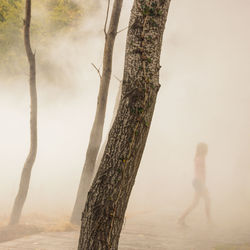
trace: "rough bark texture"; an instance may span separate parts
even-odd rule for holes
[[[131,14],[128,32],[126,50],[122,93],[121,100],[116,118],[110,131],[108,141],[99,169],[91,187],[82,217],[82,222],[78,248],[80,250],[117,250],[119,239],[130,194],[135,181],[136,176],[143,152],[152,118],[158,90],[160,86],[159,81],[160,57],[163,33],[167,17],[170,0],[135,0]]]
[[[24,27],[24,40],[26,52],[29,63],[30,76],[29,80],[30,96],[31,101],[30,110],[30,150],[27,158],[24,165],[19,186],[19,190],[15,200],[11,215],[9,224],[11,225],[20,223],[19,222],[21,214],[27,195],[29,187],[31,172],[36,156],[37,150],[37,104],[36,81],[36,70],[35,55],[32,51],[30,43],[30,31],[31,9],[31,0],[26,0],[25,16]]]
[[[86,157],[79,185],[76,199],[71,218],[71,223],[80,224],[81,214],[84,208],[88,192],[93,178],[95,167],[96,160],[102,139],[103,130],[106,107],[108,92],[112,69],[112,63],[113,49],[119,21],[123,0],[114,0],[113,8],[108,31],[105,35],[105,42],[103,60],[103,69],[101,78],[96,111],[95,118],[92,128],[90,136],[89,144],[87,150]]]

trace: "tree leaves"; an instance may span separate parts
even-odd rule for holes
[[[31,38],[35,44],[39,40],[39,44],[44,43],[45,44],[59,32],[67,32],[77,26],[83,15],[83,10],[79,4],[72,0],[46,0],[42,1],[32,1],[32,13],[31,34]],[[16,72],[15,66],[15,62],[25,61],[23,41],[23,22],[25,2],[24,0],[0,0],[0,69],[10,73],[12,72]]]

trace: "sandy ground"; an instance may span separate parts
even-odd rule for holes
[[[218,221],[213,225],[208,225],[202,215],[198,213],[190,217],[188,221],[189,225],[188,227],[179,226],[176,222],[177,217],[176,212],[171,214],[146,212],[136,214],[127,218],[121,236],[119,250],[140,250],[144,249],[161,250],[210,250],[214,249],[219,250],[250,250],[250,220],[236,220],[236,222],[232,220],[228,223],[222,220]],[[11,241],[0,243],[0,250],[68,250],[77,249],[79,231],[74,231],[70,232],[44,232],[39,234],[27,236]]]

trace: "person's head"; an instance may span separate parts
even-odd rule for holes
[[[205,143],[202,142],[197,144],[196,152],[196,156],[206,156],[206,155],[208,151],[208,145]]]

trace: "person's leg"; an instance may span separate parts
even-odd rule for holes
[[[209,194],[208,190],[205,190],[203,197],[204,197],[205,205],[205,210],[208,222],[211,222],[211,203]]]
[[[185,225],[185,219],[188,214],[199,204],[200,196],[201,195],[197,192],[195,192],[194,198],[192,204],[187,208],[183,214],[179,219],[179,221],[178,219],[179,224]]]

